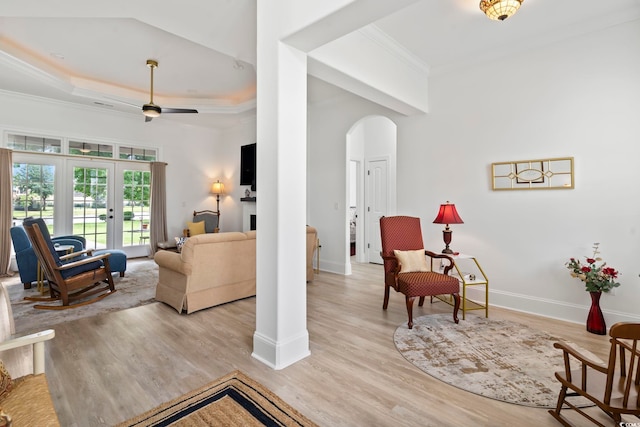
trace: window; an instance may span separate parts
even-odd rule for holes
[[[13,219],[15,223],[21,222],[28,217],[43,218],[49,226],[50,232],[53,232],[53,221],[55,210],[54,198],[55,190],[55,166],[45,164],[13,163]]]
[[[23,135],[7,134],[7,147],[14,150],[49,153],[62,153],[62,148],[61,140],[52,138],[29,136]]]
[[[76,155],[88,156],[101,157],[113,158],[114,147],[112,145],[93,143],[84,142],[69,140],[69,154]]]
[[[16,151],[37,152],[44,153],[67,154],[77,156],[83,156],[109,158],[114,158],[116,152],[118,159],[124,160],[145,161],[149,162],[158,160],[158,150],[154,148],[146,148],[104,143],[81,141],[70,139],[68,141],[68,146],[63,144],[63,139],[48,137],[11,134],[7,134],[7,147]]]
[[[154,161],[157,159],[157,150],[155,149],[120,146],[119,149],[119,158],[122,159],[131,160]]]

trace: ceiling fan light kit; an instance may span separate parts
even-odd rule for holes
[[[148,117],[158,117],[161,113],[161,108],[158,106],[154,104],[146,104],[142,106],[143,114]]]
[[[489,19],[503,21],[517,12],[524,0],[481,0],[479,6]]]
[[[153,100],[154,82],[153,77],[154,73],[154,69],[158,67],[158,63],[156,60],[148,59],[145,64],[150,68],[150,102],[143,105],[142,108],[143,115],[145,116],[145,122],[151,121],[152,118],[158,117],[162,114],[163,110],[160,106],[154,104]],[[165,113],[198,113],[198,111],[194,109],[166,108],[164,110]]]

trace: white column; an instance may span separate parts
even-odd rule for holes
[[[257,205],[257,274],[256,329],[254,335],[253,357],[276,369],[281,369],[309,355],[309,338],[306,326],[306,257],[305,253],[306,189],[306,101],[307,82],[306,54],[280,42],[280,2],[257,0],[257,182],[260,188],[260,200]]]
[[[253,357],[276,369],[285,368],[310,354],[306,315],[306,209],[307,83],[307,52],[419,0],[316,0],[302,2],[298,0],[257,0],[257,184],[260,188],[260,199],[257,203],[257,271],[256,328],[253,339]]]

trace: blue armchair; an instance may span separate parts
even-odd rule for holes
[[[31,288],[31,283],[37,280],[37,267],[38,263],[36,255],[26,233],[25,229],[21,226],[15,226],[10,229],[17,264],[20,277],[25,289]],[[83,236],[60,236],[52,238],[52,242],[64,245],[74,245],[74,252],[85,250],[86,240]]]

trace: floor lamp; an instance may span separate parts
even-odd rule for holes
[[[220,195],[224,194],[224,184],[218,180],[212,184],[211,192],[216,195],[216,203],[217,201],[216,211],[218,214],[218,227],[217,227],[219,230],[220,220],[220,209],[219,207]]]

